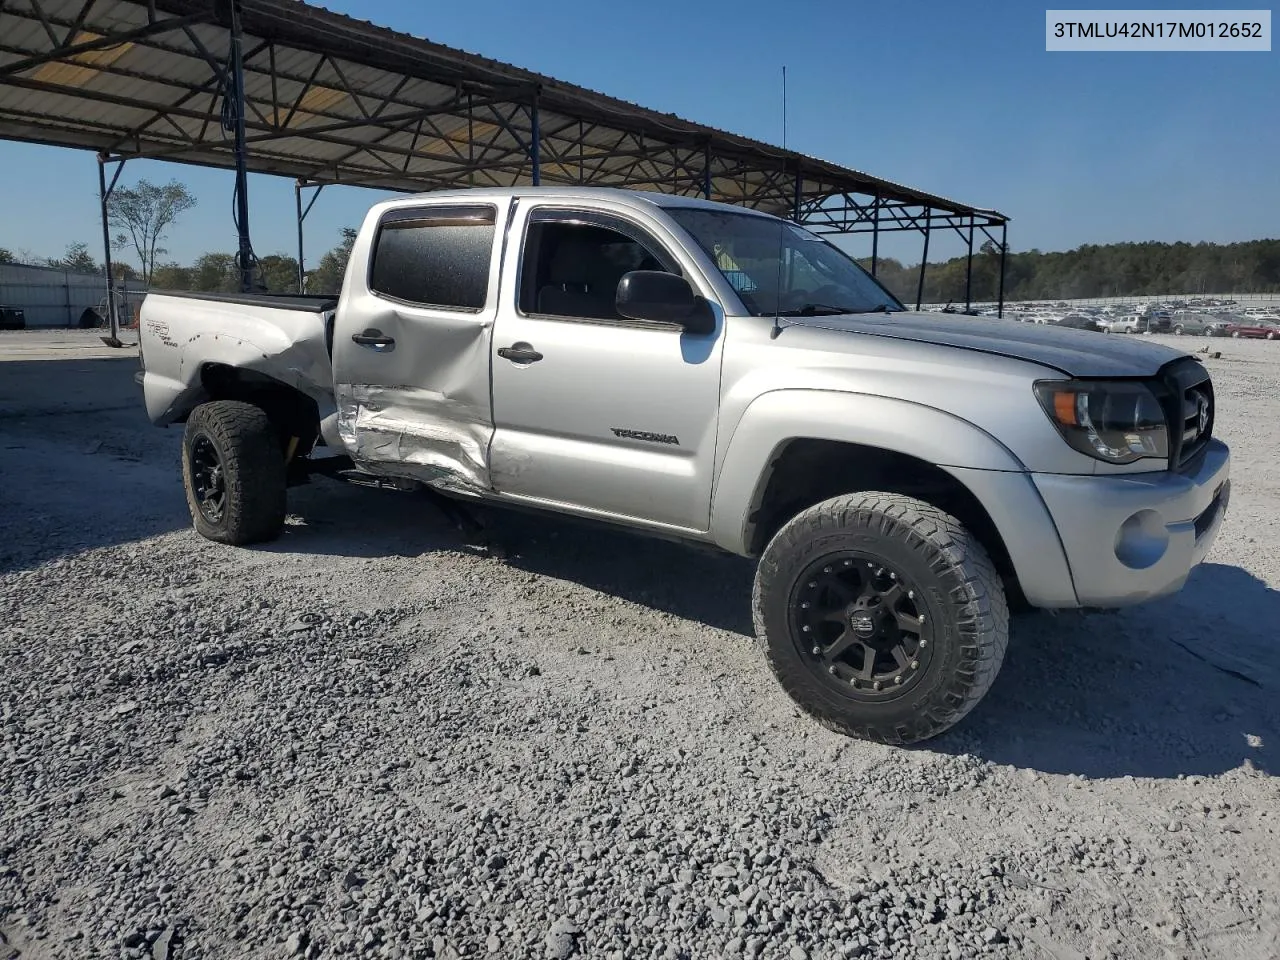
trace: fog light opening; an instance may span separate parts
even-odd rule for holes
[[[1160,561],[1168,548],[1169,533],[1158,511],[1147,509],[1135,513],[1122,524],[1117,534],[1115,546],[1115,555],[1120,562],[1131,569],[1146,569]]]

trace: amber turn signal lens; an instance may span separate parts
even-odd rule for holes
[[[1078,425],[1076,406],[1077,393],[1065,391],[1054,393],[1053,400],[1054,414],[1060,423],[1071,426]]]

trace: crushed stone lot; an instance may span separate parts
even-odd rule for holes
[[[911,750],[838,737],[800,714],[775,682],[751,634],[749,563],[552,518],[489,513],[510,555],[500,560],[469,548],[422,497],[319,481],[291,492],[291,521],[282,541],[250,550],[204,542],[192,531],[179,482],[179,431],[147,424],[129,350],[103,360],[90,334],[0,333],[0,478],[0,958],[512,957],[777,958],[1277,958],[1280,950],[1280,474],[1280,343],[1178,338],[1184,348],[1212,347],[1219,435],[1233,446],[1233,501],[1215,548],[1179,596],[1121,612],[1016,617],[1005,667],[988,697],[951,733]]]

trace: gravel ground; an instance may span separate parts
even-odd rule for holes
[[[145,423],[129,359],[86,359],[62,346],[40,353],[33,334],[1,336],[0,388],[0,958],[514,957],[1231,958],[1280,957],[1280,788],[1274,774],[1280,703],[1280,343],[1191,340],[1214,348],[1221,435],[1235,447],[1233,506],[1213,553],[1178,597],[1121,613],[1018,618],[1003,673],[987,699],[954,731],[917,749],[888,748],[837,737],[800,715],[773,681],[749,633],[749,564],[543,517],[492,516],[514,554],[503,561],[470,551],[419,497],[320,482],[295,492],[287,536],[267,548],[236,549],[202,541],[191,530],[179,487],[178,434]]]

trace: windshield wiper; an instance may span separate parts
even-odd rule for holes
[[[817,303],[807,303],[799,308],[782,311],[778,311],[777,315],[786,317],[805,316],[824,316],[854,313],[861,312],[853,308]]]
[[[882,313],[900,312],[894,308],[891,308],[890,305],[881,303],[874,307],[864,310],[860,310],[848,311],[855,313]]]

